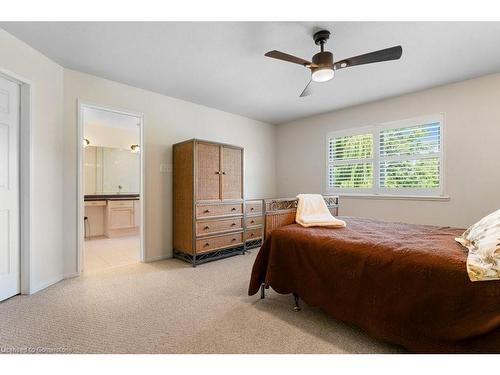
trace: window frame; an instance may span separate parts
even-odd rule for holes
[[[359,127],[329,132],[326,136],[326,156],[325,191],[329,194],[360,196],[387,197],[444,197],[445,187],[445,172],[444,168],[445,162],[445,149],[444,134],[445,122],[444,113],[430,115],[388,122],[383,123],[376,125]],[[372,188],[337,188],[329,186],[329,169],[331,165],[349,164],[349,160],[335,163],[329,161],[329,146],[331,138],[359,135],[365,134],[372,134],[373,140],[373,150],[372,159],[354,159],[354,161],[367,160],[373,162],[373,181]],[[431,123],[440,123],[440,148],[439,152],[422,156],[414,155],[405,155],[380,158],[380,132],[383,130],[410,127]],[[440,171],[438,188],[385,188],[380,186],[380,163],[388,158],[392,160],[418,160],[437,157],[439,160],[439,169]]]

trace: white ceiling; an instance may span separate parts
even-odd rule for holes
[[[307,116],[500,71],[500,23],[458,23],[321,22],[315,23],[250,22],[134,23],[9,23],[1,22],[0,26],[67,68],[77,70],[200,104],[271,123],[280,123]],[[330,29],[332,35],[326,49],[333,52],[336,60],[400,44],[403,46],[403,58],[398,61],[360,66],[338,71],[334,79],[326,84],[318,84],[314,96],[299,98],[300,93],[309,80],[309,71],[301,66],[264,57],[265,52],[275,49],[309,59],[318,49],[311,37],[318,27]]]

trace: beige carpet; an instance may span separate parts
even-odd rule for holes
[[[257,251],[253,250],[250,254],[237,256],[193,268],[177,259],[145,264],[141,263],[88,273],[81,277],[63,281],[32,296],[17,296],[0,303],[0,352],[26,352],[135,353],[378,353],[399,352],[403,350],[374,340],[359,330],[334,320],[319,310],[303,306],[302,311],[297,313],[292,310],[292,296],[282,296],[268,289],[266,300],[260,300],[258,296],[246,296],[250,271]]]

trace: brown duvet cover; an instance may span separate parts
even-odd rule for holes
[[[249,295],[256,294],[262,282],[283,294],[295,292],[309,305],[319,307],[335,318],[358,326],[377,338],[401,345],[411,351],[420,352],[479,352],[500,353],[500,280],[477,282],[470,282],[466,269],[467,250],[453,240],[462,233],[462,229],[390,223],[371,220],[344,217],[348,227],[339,229],[325,228],[305,228],[295,224],[276,229],[265,241],[256,258],[249,287]]]

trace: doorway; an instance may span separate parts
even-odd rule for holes
[[[98,271],[131,264],[144,261],[144,168],[143,125],[143,118],[142,114],[78,102],[78,164],[79,168],[78,215],[78,269],[85,272]]]

